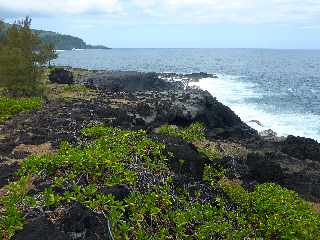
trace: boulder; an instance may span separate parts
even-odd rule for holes
[[[212,161],[206,157],[200,154],[195,146],[191,143],[185,141],[179,138],[163,135],[151,135],[150,138],[158,142],[165,144],[167,151],[173,154],[173,159],[172,157],[170,161],[170,165],[174,172],[178,174],[195,178],[202,179],[204,167],[207,165],[212,164]]]
[[[55,68],[51,70],[49,75],[49,79],[52,83],[65,84],[73,84],[74,82],[74,80],[73,73],[69,71],[62,68]]]
[[[58,227],[60,229],[69,236],[73,239],[88,239],[95,240],[102,239],[108,239],[109,236],[108,223],[104,215],[96,213],[89,209],[84,207],[76,202],[66,213],[62,220],[59,222]]]
[[[18,162],[13,162],[15,163],[7,164],[0,164],[0,188],[6,185],[10,182],[14,180],[15,180],[16,176],[15,174],[18,169],[19,169],[19,165]]]
[[[109,231],[108,222],[104,216],[94,212],[91,210],[75,202],[71,207],[63,209],[57,209],[53,211],[40,212],[32,215],[28,218],[23,230],[17,232],[13,239],[18,240],[73,240],[89,239],[92,240],[109,239],[111,233]],[[61,218],[52,222],[50,216],[60,216]]]
[[[104,187],[98,191],[101,192],[99,193],[106,195],[112,195],[114,196],[116,200],[122,201],[123,200],[129,195],[131,191],[129,187],[127,185],[123,184],[118,184],[120,185],[115,185],[111,187]]]
[[[290,155],[291,156],[301,159],[308,159],[320,162],[320,144],[316,141],[315,140],[302,137],[288,136],[284,142],[283,140],[281,147],[281,151]]]
[[[17,232],[15,236],[12,238],[15,240],[35,240],[33,239],[42,240],[73,240],[69,236],[64,233],[56,228],[54,224],[49,221],[45,216],[41,216],[33,219],[29,220],[22,231]]]

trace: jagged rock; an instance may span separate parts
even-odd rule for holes
[[[61,231],[57,230],[54,224],[49,221],[45,216],[41,216],[30,220],[29,221],[24,227],[24,229],[16,234],[13,238],[15,240],[36,240],[34,239],[41,240],[72,240],[72,238],[68,237],[66,234]]]
[[[260,131],[259,134],[262,138],[263,139],[267,141],[280,142],[286,139],[282,136],[278,137],[278,134],[271,129],[267,129],[267,130]]]
[[[201,72],[197,73],[193,73],[184,75],[185,77],[190,78],[193,80],[199,80],[203,78],[218,78],[215,74],[211,74],[204,72]]]
[[[197,73],[186,74],[168,73],[161,73],[159,76],[164,79],[185,79],[190,82],[191,81],[199,81],[200,79],[207,78],[218,78],[218,76],[217,75],[204,72],[201,72]]]
[[[0,188],[4,186],[10,182],[10,181],[14,180],[16,171],[19,169],[19,164],[16,162],[15,162],[11,164],[1,164],[0,167]]]
[[[81,136],[80,131],[90,123],[96,122],[127,129],[149,129],[151,130],[167,123],[179,126],[185,126],[198,121],[204,123],[208,131],[208,135],[212,137],[226,138],[230,137],[249,138],[257,135],[257,132],[249,127],[229,108],[220,103],[207,92],[196,89],[187,89],[189,90],[165,91],[151,91],[127,93],[120,93],[108,92],[102,93],[94,99],[90,100],[80,99],[82,100],[64,101],[59,100],[48,102],[41,110],[19,114],[4,125],[2,130],[8,136],[8,139],[0,140],[0,151],[3,151],[3,155],[7,155],[11,153],[15,146],[22,144],[32,144],[37,145],[49,142],[56,148],[61,140],[66,140],[72,144],[76,143]]]
[[[298,159],[278,151],[256,152],[249,153],[246,159],[240,158],[226,158],[223,160],[223,164],[226,169],[227,174],[231,177],[236,177],[242,179],[247,186],[255,182],[261,183],[270,182],[277,183],[283,186],[296,191],[307,199],[314,200],[320,200],[320,163],[317,161]]]
[[[11,153],[14,149],[16,145],[16,143],[8,138],[1,140],[0,143],[0,152],[1,156],[3,156],[11,154]]]
[[[51,70],[49,75],[49,79],[52,83],[65,84],[73,84],[74,82],[74,78],[72,72],[69,71],[62,68],[55,68]]]
[[[260,182],[280,182],[284,177],[283,170],[281,169],[280,162],[278,162],[278,158],[279,156],[272,152],[270,153],[265,154],[260,152],[253,152],[255,153],[250,153],[248,154],[246,163],[248,167],[249,171],[249,175]]]
[[[107,221],[104,215],[102,215],[95,213],[91,210],[82,206],[76,202],[66,213],[62,220],[59,222],[58,227],[70,237],[70,238],[75,240],[80,239],[92,239],[90,240],[99,239],[108,239],[109,236],[108,225]]]
[[[169,89],[173,87],[173,83],[169,83],[159,78],[157,73],[146,73],[131,71],[101,71],[94,73],[90,74],[81,79],[80,81],[85,83],[87,87],[102,89],[110,91],[119,92],[125,91],[128,92],[141,91],[160,90]]]
[[[108,229],[108,223],[104,216],[94,212],[89,209],[84,207],[78,203],[74,203],[70,208],[62,209],[58,209],[51,211],[42,212],[31,215],[24,227],[24,229],[16,233],[13,239],[18,240],[35,240],[33,239],[42,240],[75,240],[88,239],[92,240],[109,239],[110,233]],[[52,222],[50,216],[53,215],[58,215],[62,217]]]
[[[260,136],[267,138],[272,138],[277,137],[277,133],[272,130],[273,129],[267,129],[269,130],[264,130],[260,132],[259,133]]]
[[[116,72],[96,71],[85,76],[83,80],[92,88],[102,88],[104,92],[100,92],[92,99],[79,99],[68,101],[57,100],[46,103],[42,109],[36,111],[19,114],[5,124],[2,129],[7,139],[0,139],[0,151],[1,157],[5,156],[5,161],[14,155],[13,149],[20,144],[35,144],[50,143],[56,148],[61,140],[66,140],[73,144],[80,143],[84,144],[88,140],[79,132],[90,123],[101,123],[127,129],[147,129],[150,138],[166,145],[166,150],[174,155],[169,161],[170,171],[155,175],[144,169],[138,172],[137,184],[133,187],[135,191],[147,192],[151,182],[159,184],[169,177],[173,177],[173,185],[185,189],[190,195],[190,202],[199,200],[204,203],[214,201],[215,196],[225,196],[224,199],[228,199],[223,190],[218,187],[214,189],[207,183],[202,181],[203,173],[205,165],[209,164],[217,168],[224,165],[228,177],[243,179],[245,186],[252,186],[257,183],[270,182],[275,182],[298,192],[305,197],[312,200],[320,200],[320,177],[319,144],[315,141],[303,138],[289,137],[284,141],[267,140],[259,136],[257,132],[244,123],[232,110],[219,102],[207,92],[199,89],[185,88],[179,83],[171,83],[159,78],[155,73],[146,74],[134,72]],[[13,239],[108,239],[108,222],[105,217],[75,202],[72,206],[63,206],[59,209],[48,209],[31,214],[28,211],[24,229],[16,234]],[[150,134],[153,129],[167,123],[179,126],[186,126],[197,121],[203,122],[207,129],[207,135],[212,139],[221,138],[225,141],[234,141],[247,147],[249,151],[243,156],[224,156],[221,161],[213,162],[199,152],[193,144],[178,138],[154,134]],[[118,200],[123,200],[131,191],[127,185],[117,185],[109,188],[98,186],[98,192],[105,194],[112,194]],[[0,186],[12,179],[13,173],[18,166],[10,166],[1,162],[0,173]],[[32,192],[35,194],[52,185],[52,179],[34,179]],[[86,184],[88,180],[84,177],[79,179],[78,184]],[[63,194],[63,189],[52,188],[58,193]],[[235,205],[229,204],[230,209],[235,209]],[[204,77],[203,73],[192,77]]]
[[[312,139],[304,138],[302,137],[288,136],[286,140],[282,143],[281,149],[283,152],[300,159],[308,159],[320,162],[320,144],[316,141]]]

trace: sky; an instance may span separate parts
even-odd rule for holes
[[[320,0],[53,0],[0,0],[0,17],[9,23],[28,15],[33,19],[32,27],[38,29],[49,30],[61,33],[74,35],[80,37],[90,44],[102,44],[115,48],[253,48],[298,49],[320,49]]]

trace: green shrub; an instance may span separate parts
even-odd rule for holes
[[[107,127],[101,124],[95,124],[88,126],[88,127],[81,130],[81,132],[84,136],[89,137],[93,137],[97,138],[105,136],[108,136],[114,134],[116,135],[117,134],[122,131],[120,129],[109,127]]]
[[[193,124],[192,124],[188,127],[179,129],[177,126],[171,125],[163,125],[163,126],[159,128],[158,133],[161,134],[179,137],[187,141],[194,141],[203,140],[205,137],[205,128],[203,124],[201,123],[195,123]]]
[[[210,159],[214,161],[219,160],[221,160],[221,155],[218,150],[214,147],[206,148],[202,146],[198,146],[198,151],[202,154],[206,156]]]
[[[203,177],[204,182],[212,185],[215,194],[211,202],[204,203],[195,197],[202,192],[189,193],[183,186],[176,186],[173,174],[168,165],[169,154],[165,151],[165,146],[149,139],[144,131],[128,131],[101,125],[93,125],[81,131],[86,137],[98,138],[86,146],[72,146],[66,142],[62,142],[58,152],[54,155],[31,157],[24,160],[19,171],[20,182],[11,184],[10,194],[0,200],[0,204],[4,205],[4,213],[0,218],[0,236],[5,237],[12,236],[16,230],[22,229],[24,220],[21,212],[34,206],[57,207],[76,201],[96,211],[103,211],[112,223],[112,229],[115,239],[268,239],[319,239],[319,233],[320,219],[297,194],[274,184],[265,184],[258,186],[254,192],[248,192],[240,186],[223,184],[217,180],[223,176],[223,169],[216,169],[212,166],[206,166]],[[113,196],[101,194],[100,188],[118,184],[127,184],[133,191],[122,201],[116,200]],[[52,186],[47,188],[34,198],[27,194],[27,179],[52,180]],[[141,175],[146,176],[153,176],[156,180],[141,184]],[[215,190],[220,188],[219,184],[223,185],[229,197],[222,194],[217,194]],[[55,192],[54,188],[63,189],[62,193]],[[84,175],[87,181],[79,181]]]
[[[0,239],[11,239],[15,232],[22,229],[24,224],[24,219],[19,207],[24,204],[29,204],[34,201],[28,201],[27,192],[27,186],[30,179],[29,177],[23,177],[17,182],[11,183],[8,188],[10,192],[10,194],[6,196],[0,198],[0,206],[2,205],[4,208],[4,212],[0,216]]]
[[[309,204],[299,197],[297,193],[272,183],[265,183],[267,184],[258,185],[254,192],[248,192],[238,185],[226,186],[224,188],[232,199],[238,205],[239,209],[247,222],[252,226],[257,227],[256,236],[266,239],[320,239],[320,216],[314,213]]]
[[[0,97],[0,123],[5,121],[14,115],[21,112],[41,108],[43,104],[43,102],[42,98],[37,97],[29,98],[16,98],[4,97]]]

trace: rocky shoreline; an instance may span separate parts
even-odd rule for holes
[[[207,92],[200,89],[192,88],[180,81],[173,81],[174,78],[187,79],[186,81],[197,81],[200,77],[209,76],[205,73],[192,74],[183,76],[175,74],[164,74],[150,73],[77,70],[73,75],[62,73],[51,76],[51,80],[59,79],[63,82],[83,85],[91,90],[61,98],[55,97],[49,98],[42,109],[18,114],[1,126],[0,151],[0,189],[17,178],[15,174],[22,160],[31,154],[43,154],[56,152],[61,141],[66,140],[73,145],[86,143],[90,140],[81,135],[81,130],[90,124],[102,124],[123,129],[137,130],[144,129],[150,137],[167,145],[171,151],[181,155],[176,158],[188,161],[188,166],[183,174],[192,173],[193,177],[202,178],[203,166],[207,159],[200,157],[193,144],[157,135],[157,129],[166,124],[184,127],[199,121],[205,125],[208,142],[204,143],[208,149],[212,146],[218,149],[222,160],[217,164],[222,166],[226,171],[226,175],[230,178],[239,180],[249,190],[261,183],[272,182],[296,191],[307,200],[320,203],[320,144],[315,140],[292,136],[283,139],[271,138],[267,136],[261,136],[240,119],[231,109],[221,103]],[[54,229],[43,215],[35,214],[37,217],[30,217],[26,228],[13,239],[34,239],[44,233],[48,235],[53,234],[49,239],[70,239],[62,235],[55,235]],[[79,220],[76,216],[81,213],[92,220],[91,228],[102,217],[91,213],[76,204],[69,209],[69,217],[62,221],[72,223]],[[43,225],[45,230],[36,230],[37,223]],[[109,190],[114,195],[119,189]],[[198,182],[200,188],[207,188]],[[100,232],[104,229],[90,230]],[[173,163],[174,170],[178,163]]]

